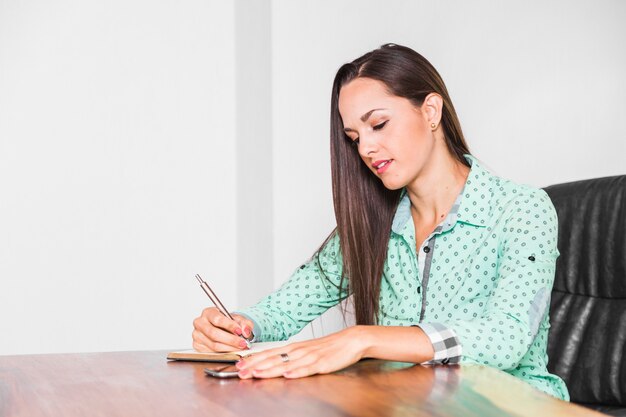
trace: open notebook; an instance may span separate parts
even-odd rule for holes
[[[170,352],[167,356],[168,360],[192,361],[209,362],[236,362],[242,358],[262,351],[278,347],[284,346],[290,343],[289,341],[281,341],[277,342],[267,342],[253,343],[250,349],[238,351],[223,353],[208,352],[206,353],[193,350],[187,350]]]

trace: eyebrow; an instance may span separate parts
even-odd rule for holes
[[[361,118],[360,118],[362,122],[366,122],[374,111],[383,110],[387,110],[382,108],[376,108],[378,109],[373,109],[369,111],[363,115],[362,114]]]
[[[373,109],[367,112],[360,117],[360,119],[362,122],[366,122],[369,118],[373,112],[381,110],[387,110],[384,108],[375,108],[377,109]],[[353,131],[353,129],[347,128],[345,128],[344,131]]]

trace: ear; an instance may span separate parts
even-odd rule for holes
[[[443,101],[442,97],[436,93],[429,93],[425,98],[423,103],[421,107],[422,112],[425,118],[429,125],[434,124],[438,127],[440,123],[442,115]]]

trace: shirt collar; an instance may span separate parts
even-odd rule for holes
[[[480,164],[476,158],[466,153],[465,157],[471,166],[470,172],[466,181],[463,191],[462,201],[457,214],[457,221],[480,227],[485,226],[488,222],[490,215],[490,202],[493,191],[490,187],[492,182],[492,174]]]
[[[464,156],[471,166],[469,174],[463,189],[457,197],[454,205],[458,207],[456,215],[457,217],[456,221],[465,223],[480,227],[485,226],[487,222],[489,214],[489,203],[491,191],[488,187],[490,182],[491,174],[484,168],[479,163],[473,156],[466,154]],[[402,191],[400,202],[396,210],[392,224],[392,231],[397,234],[401,234],[406,224],[411,217],[411,204],[405,187]],[[445,229],[451,228],[453,224],[449,224]],[[450,222],[447,217],[446,221]]]

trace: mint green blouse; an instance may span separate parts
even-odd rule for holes
[[[543,190],[514,183],[491,174],[473,156],[465,155],[471,166],[467,181],[451,213],[420,246],[418,252],[408,195],[402,197],[394,218],[381,285],[378,321],[379,325],[400,326],[418,325],[423,328],[435,347],[442,338],[433,335],[441,331],[451,337],[439,344],[448,350],[436,349],[435,362],[449,363],[450,357],[457,357],[461,363],[478,363],[502,370],[555,397],[569,401],[569,394],[563,380],[547,371],[548,358],[546,353],[549,324],[549,306],[557,256],[557,216],[553,204]],[[348,296],[337,289],[342,273],[342,263],[339,239],[335,234],[316,257],[299,267],[281,287],[252,306],[241,311],[255,322],[256,340],[269,341],[286,339],[298,332],[308,323]]]

